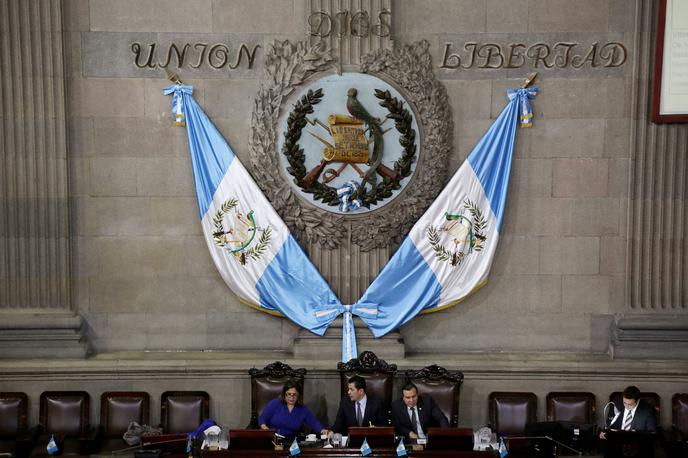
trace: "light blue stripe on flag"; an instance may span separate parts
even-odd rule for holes
[[[193,169],[200,214],[201,219],[205,215],[216,191],[235,155],[221,134],[199,106],[191,95],[184,93],[182,110],[186,118],[189,146]]]
[[[394,304],[395,306],[378,310],[378,317],[373,320],[365,320],[375,337],[379,337],[399,327],[418,313],[425,307],[433,307],[437,305],[440,297],[441,287],[434,273],[416,247],[411,238],[407,237],[399,249],[385,267],[383,271],[372,283],[358,302],[357,306],[381,305]]]
[[[255,286],[262,300],[260,305],[266,308],[279,311],[301,326],[319,335],[323,335],[330,322],[318,322],[313,311],[341,306],[340,302],[317,270],[305,255],[290,233],[283,245],[267,267]]]
[[[482,138],[467,159],[479,180],[488,199],[496,218],[497,230],[500,231],[505,209],[515,138],[515,133],[517,125],[519,101],[519,97],[515,97],[508,104],[497,119]]]

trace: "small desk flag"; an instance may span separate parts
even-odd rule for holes
[[[498,448],[500,458],[503,458],[507,456],[508,455],[508,451],[504,443],[503,438],[500,438],[499,446],[499,450]]]
[[[368,444],[367,441],[367,437],[363,442],[360,449],[361,455],[362,456],[367,456],[371,455],[372,451],[372,450]]]
[[[54,435],[51,435],[48,443],[46,447],[46,449],[49,455],[53,455],[57,453],[58,452],[58,448],[55,440]]]
[[[396,452],[397,456],[407,456],[407,452],[404,443],[403,438],[401,438],[398,445],[396,449]]]
[[[301,452],[296,437],[289,448],[289,450],[290,456],[294,456],[300,454]]]

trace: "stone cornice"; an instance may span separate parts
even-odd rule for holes
[[[86,359],[60,360],[36,359],[19,361],[15,360],[0,360],[0,381],[19,380],[126,379],[213,378],[225,379],[248,378],[248,369],[265,365],[278,360],[298,368],[303,367],[308,370],[309,377],[337,378],[336,361],[293,359],[287,353],[275,352],[130,352],[103,354]],[[466,381],[475,380],[533,379],[604,380],[648,379],[669,381],[688,380],[688,361],[650,360],[614,360],[607,355],[597,354],[551,353],[542,354],[524,353],[463,353],[455,354],[415,355],[393,361],[401,370],[419,368],[434,363],[451,370],[460,370],[464,373]]]

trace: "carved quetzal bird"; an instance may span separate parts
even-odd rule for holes
[[[382,159],[384,147],[383,132],[378,119],[373,117],[357,99],[357,90],[351,87],[347,92],[347,101],[346,103],[347,109],[352,116],[364,122],[370,131],[374,141],[373,151],[370,155],[368,163],[370,167],[366,172],[362,180],[359,190],[359,197],[365,196],[365,183],[369,182],[373,188],[375,188],[377,179],[376,170],[380,164]]]

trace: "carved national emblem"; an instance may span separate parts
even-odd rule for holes
[[[241,265],[245,265],[250,260],[259,260],[269,245],[272,233],[270,226],[263,229],[258,228],[255,222],[253,209],[246,214],[239,211],[237,207],[239,203],[237,199],[230,198],[223,203],[213,218],[214,231],[213,240],[216,245],[235,257]],[[256,241],[257,232],[261,233]]]
[[[458,214],[445,213],[443,222],[439,227],[429,226],[427,230],[428,240],[434,251],[436,259],[441,262],[449,262],[453,266],[460,265],[467,256],[473,252],[481,252],[487,239],[484,232],[486,228],[486,221],[481,211],[474,202],[469,199],[465,199],[462,208]],[[451,241],[447,245],[446,240]]]
[[[265,76],[254,101],[249,140],[251,170],[255,180],[294,235],[305,244],[317,244],[328,249],[339,248],[344,241],[349,241],[363,252],[399,243],[441,190],[448,170],[446,160],[452,146],[453,119],[446,90],[435,74],[428,41],[387,49],[382,49],[360,56],[360,66],[343,72],[337,57],[322,42],[311,45],[301,42],[277,41],[267,47],[264,66]],[[349,89],[356,89],[356,102],[379,124],[382,131],[381,142],[377,142],[374,124],[351,104],[347,104]],[[373,167],[380,156],[382,167]]]
[[[416,161],[417,145],[413,117],[403,101],[396,97],[387,89],[374,88],[367,96],[354,87],[341,86],[349,81],[345,80],[333,89],[346,92],[345,104],[341,108],[349,113],[326,113],[326,124],[317,113],[309,118],[326,95],[322,88],[309,89],[296,103],[288,117],[281,151],[288,161],[287,172],[294,178],[294,182],[305,194],[311,194],[314,200],[331,207],[336,206],[344,213],[364,207],[368,209],[395,195],[396,191],[402,188],[402,180],[412,174],[412,164]],[[384,116],[374,117],[358,97],[365,95],[368,103],[375,101],[385,109]],[[304,146],[302,131],[305,127],[310,139],[316,139],[319,147]],[[386,134],[395,129],[398,142],[385,142]],[[306,166],[307,158],[317,154],[317,162],[311,167]],[[339,101],[344,97],[339,93]]]

